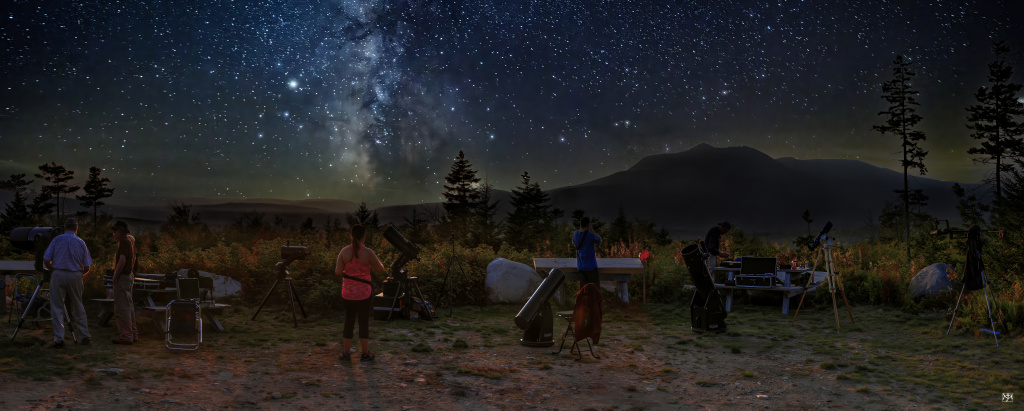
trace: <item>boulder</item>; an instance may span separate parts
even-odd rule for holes
[[[199,270],[196,270],[199,276],[212,278],[213,286],[212,294],[214,298],[218,298],[228,296],[236,296],[241,294],[242,286],[240,282],[232,278]],[[188,277],[190,269],[180,269],[177,273],[179,277]]]
[[[951,278],[955,273],[953,267],[942,263],[936,263],[924,268],[915,275],[912,279],[909,286],[912,293],[912,297],[916,299],[927,296],[936,296],[945,291],[951,291],[953,288],[953,282]]]
[[[502,258],[494,259],[488,266],[485,284],[489,301],[493,303],[525,303],[542,282],[543,278],[535,269],[527,265]]]

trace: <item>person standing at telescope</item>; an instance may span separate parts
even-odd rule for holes
[[[725,259],[729,258],[730,254],[721,250],[721,236],[727,233],[733,226],[727,221],[723,221],[710,229],[705,237],[705,245],[709,255],[707,262],[707,266],[708,270],[711,270],[718,265],[718,257]]]
[[[572,240],[573,244],[577,251],[577,269],[582,279],[581,283],[581,287],[588,283],[592,283],[600,289],[599,274],[596,257],[595,245],[601,243],[601,237],[592,231],[591,222],[590,217],[583,217],[580,221],[580,229],[573,233]]]
[[[369,349],[369,317],[373,307],[371,302],[372,286],[371,272],[382,273],[384,269],[383,265],[372,249],[365,248],[365,227],[358,224],[352,227],[351,234],[351,244],[342,249],[337,258],[335,274],[343,277],[342,294],[346,311],[345,324],[343,330],[343,342],[342,353],[339,359],[348,361],[351,357],[353,330],[357,317],[359,322],[359,336],[362,353],[360,357],[362,361],[373,360],[375,356]]]
[[[73,317],[72,321],[75,327],[82,335],[81,345],[89,345],[91,338],[89,331],[87,318],[82,298],[84,287],[84,275],[89,273],[92,263],[91,256],[84,241],[76,235],[78,228],[78,222],[73,218],[68,218],[64,224],[64,233],[54,238],[44,252],[43,259],[47,268],[53,270],[50,281],[50,301],[54,339],[53,347],[59,349],[64,347],[65,326],[63,321],[68,315],[65,300],[71,305]]]

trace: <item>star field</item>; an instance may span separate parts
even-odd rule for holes
[[[748,145],[775,157],[858,159],[889,168],[898,168],[899,140],[870,130],[886,105],[879,95],[897,53],[915,62],[928,165],[929,177],[977,183],[987,169],[973,164],[965,151],[971,144],[964,111],[986,79],[992,40],[1008,41],[1017,83],[1024,81],[1024,28],[1020,6],[1012,1],[767,1],[704,2],[624,1],[238,1],[92,2],[14,1],[0,17],[3,59],[0,63],[0,175],[37,172],[36,166],[55,160],[84,178],[90,165],[101,167],[118,192],[111,198],[239,197],[340,198],[377,205],[439,200],[445,175],[459,149],[497,189],[511,190],[525,169],[545,189],[585,182],[626,168],[644,156],[685,150],[703,142],[718,146]]]

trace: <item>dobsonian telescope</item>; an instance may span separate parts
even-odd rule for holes
[[[533,347],[547,347],[553,345],[553,323],[552,312],[549,300],[565,279],[564,273],[557,268],[551,270],[547,276],[541,283],[514,318],[514,323],[525,332],[521,341],[522,345]]]
[[[708,254],[701,243],[688,246],[681,250],[682,257],[692,279],[696,290],[690,304],[691,316],[691,330],[700,333],[707,331],[716,332],[722,332],[726,331],[725,319],[729,313],[725,310],[721,295],[714,285],[714,281],[709,272],[706,263]]]

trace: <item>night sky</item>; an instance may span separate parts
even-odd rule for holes
[[[90,166],[100,166],[117,190],[109,202],[188,197],[259,198],[334,198],[379,205],[441,200],[443,180],[460,149],[496,189],[512,190],[525,170],[545,189],[580,183],[626,169],[644,156],[683,151],[703,142],[716,146],[747,145],[775,157],[858,159],[895,170],[901,157],[898,138],[871,130],[882,121],[881,83],[891,79],[891,63],[899,53],[916,63],[920,108],[930,178],[977,183],[991,167],[972,164],[965,110],[986,80],[992,40],[1007,40],[1016,82],[1024,82],[1024,8],[1017,0],[953,1],[505,1],[20,1],[6,2],[0,25],[0,177],[38,172],[37,166],[53,161],[72,169],[82,183]]]

